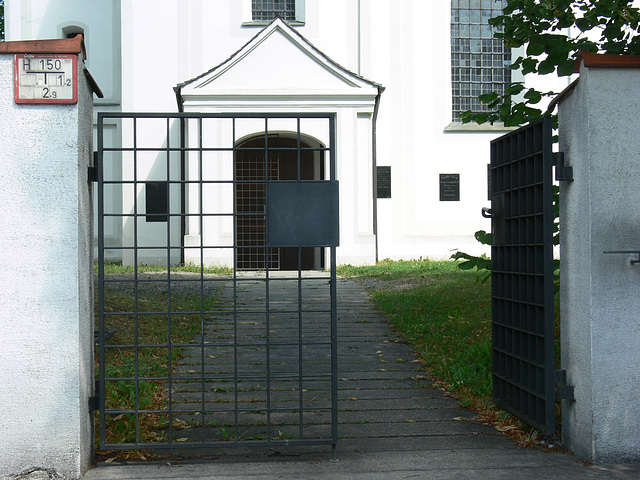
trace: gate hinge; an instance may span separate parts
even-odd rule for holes
[[[89,407],[89,411],[96,411],[100,409],[99,381],[96,379],[94,383],[95,384],[94,391],[94,395],[89,397],[88,399]]]
[[[97,168],[98,160],[98,152],[93,152],[93,165],[88,166],[88,181],[91,182],[97,182],[98,178],[98,172]]]
[[[89,411],[91,412],[99,410],[99,397],[100,396],[96,395],[88,398],[89,406]]]
[[[566,374],[566,370],[556,370],[556,397],[560,399],[569,400],[575,400],[574,391],[574,386],[570,385],[567,385]]]
[[[565,165],[564,152],[553,152],[553,162],[555,166],[555,177],[556,181],[573,181],[573,170],[572,166]]]

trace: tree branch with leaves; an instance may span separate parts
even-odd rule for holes
[[[495,28],[494,37],[503,39],[507,48],[524,48],[525,54],[516,58],[510,67],[514,70],[520,70],[522,74],[569,76],[574,72],[574,65],[580,51],[627,55],[640,55],[640,10],[633,5],[640,0],[507,0],[502,14],[488,21]],[[489,107],[489,112],[466,112],[461,115],[463,122],[489,123],[501,122],[506,126],[521,126],[541,117],[544,113],[538,106],[543,99],[554,97],[558,92],[542,92],[534,87],[527,87],[524,82],[513,82],[502,92],[492,92],[480,95],[479,99]],[[459,268],[480,271],[479,280],[488,281],[491,262],[486,256],[474,256],[458,251],[451,258],[461,260]],[[491,245],[491,235],[482,230],[474,235],[481,244]],[[558,219],[558,189],[554,186],[554,214]],[[558,221],[554,225],[554,244],[558,245]],[[555,269],[560,267],[555,260]]]
[[[514,60],[510,68],[520,71],[523,75],[532,74],[542,75],[555,74],[560,77],[571,75],[579,52],[640,55],[640,10],[634,6],[635,0],[507,0],[502,14],[488,21],[495,28],[494,37],[503,39],[506,46],[513,49],[524,47],[525,53]],[[482,95],[478,98],[490,108],[489,112],[466,112],[461,115],[463,122],[492,123],[501,122],[506,126],[520,126],[538,118],[545,113],[538,106],[543,99],[555,96],[558,92],[542,92],[533,87],[528,87],[522,82],[513,82],[502,92],[490,92]]]

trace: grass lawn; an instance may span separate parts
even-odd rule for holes
[[[169,334],[169,324],[166,312],[168,305],[168,295],[166,291],[148,291],[140,290],[136,299],[128,292],[111,291],[105,297],[105,329],[115,333],[106,341],[107,345],[122,345],[116,348],[107,348],[105,405],[107,409],[142,410],[161,410],[167,407],[168,399],[166,381],[153,377],[167,377],[168,373],[169,355],[173,366],[183,356],[182,347],[168,348]],[[123,413],[118,415],[108,415],[105,423],[107,443],[117,443],[167,441],[160,432],[168,423],[165,415],[154,413],[143,414]],[[201,331],[201,315],[187,312],[210,311],[217,308],[218,299],[214,296],[208,296],[203,301],[198,293],[171,292],[171,344],[187,344]],[[126,274],[134,273],[133,267],[123,267],[117,264],[105,264],[105,273]],[[138,267],[138,272],[163,271],[159,267]],[[96,348],[96,377],[99,377],[99,360]],[[96,291],[96,329],[98,329],[98,304]],[[179,272],[190,272],[189,267],[180,267]],[[135,315],[134,311],[151,312],[143,315]],[[140,437],[136,438],[136,425],[140,432]],[[151,345],[147,347],[136,347],[136,344]],[[138,376],[149,380],[136,380]],[[137,453],[131,458],[138,458]]]
[[[123,266],[121,262],[112,262],[106,261],[104,264],[104,274],[129,274],[150,272],[166,272],[167,268],[160,265],[138,265],[137,268],[132,265]],[[233,269],[229,267],[214,267],[201,269],[201,267],[191,264],[185,264],[187,265],[173,266],[171,267],[171,271],[175,273],[200,273],[209,274],[230,275],[233,273]],[[98,264],[94,263],[94,273],[97,273],[98,269]]]

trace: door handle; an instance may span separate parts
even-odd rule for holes
[[[492,218],[492,212],[491,208],[487,207],[483,207],[482,210],[482,216],[485,218]]]

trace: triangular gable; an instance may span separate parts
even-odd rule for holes
[[[276,95],[331,93],[337,95],[376,95],[381,86],[374,82],[367,80],[340,66],[318,50],[302,36],[280,18],[276,18],[244,46],[223,63],[199,76],[180,84],[176,88],[177,93],[183,97],[194,96],[220,95],[226,93],[237,95],[265,94]]]

